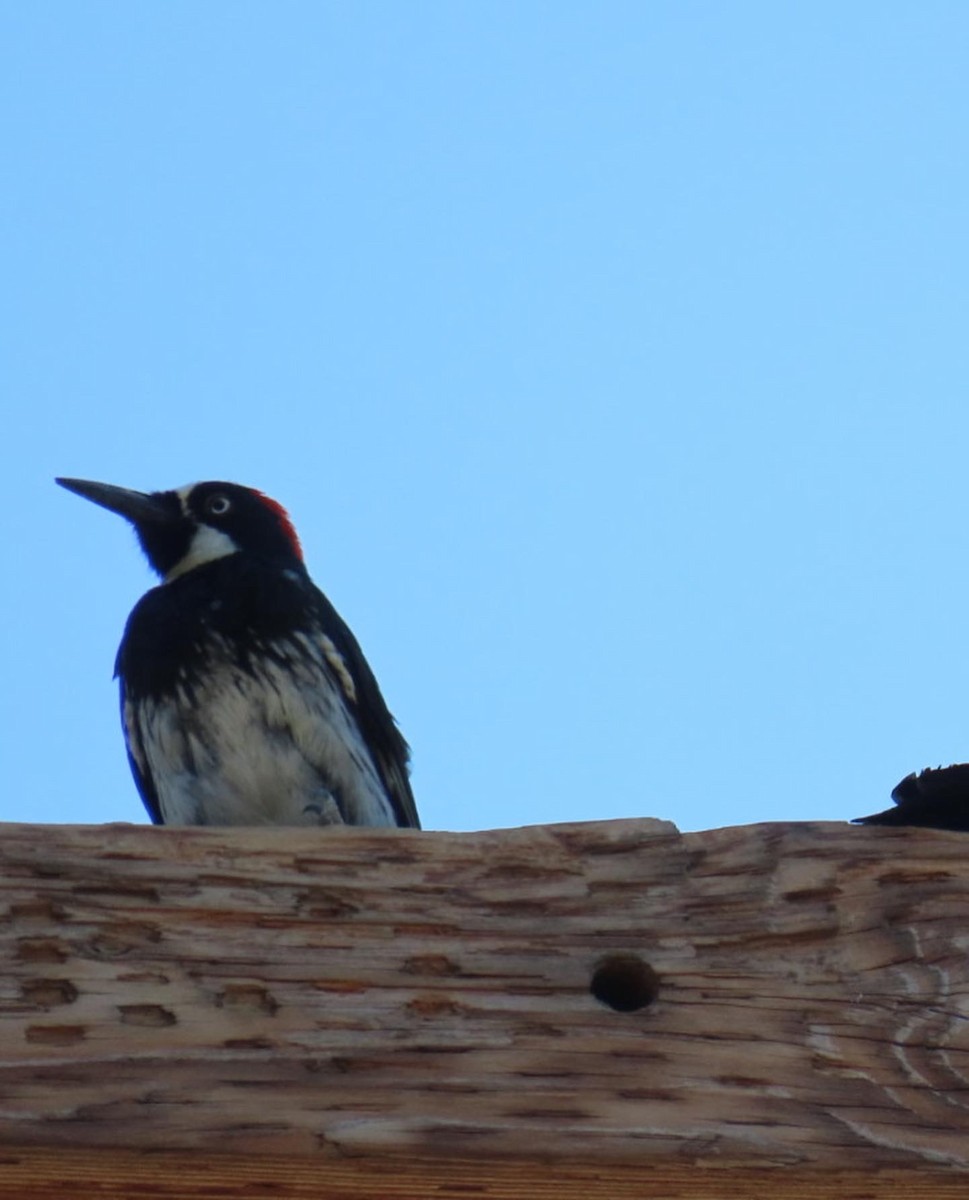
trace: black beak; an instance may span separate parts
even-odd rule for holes
[[[71,478],[56,478],[56,482],[66,489],[124,517],[135,525],[170,522],[173,516],[170,504],[165,504],[160,494],[152,495],[102,483]]]

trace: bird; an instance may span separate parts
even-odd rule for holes
[[[293,523],[282,505],[258,490],[230,482],[210,481],[148,493],[87,480],[59,477],[58,485],[128,520],[159,583],[140,598],[128,618],[115,663],[125,743],[134,781],[154,825],[421,826],[409,778],[410,752],[355,637],[324,593],[311,581]]]
[[[895,807],[864,817],[855,819],[855,824],[899,826],[918,826],[953,831],[969,831],[969,764],[960,763],[946,767],[928,768],[918,773],[913,772],[900,781],[891,794]]]

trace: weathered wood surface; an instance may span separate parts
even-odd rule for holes
[[[267,1155],[426,1161],[593,1163],[604,1169],[718,1168],[930,1172],[940,1190],[969,1167],[969,842],[966,835],[814,824],[748,826],[681,835],[670,824],[641,820],[456,834],[353,830],[228,830],[4,825],[0,839],[0,1160],[28,1165],[40,1149],[107,1146]],[[638,960],[657,974],[656,1000],[635,1012],[614,1011],[589,994],[596,968],[617,957]]]
[[[0,1148],[0,1195],[6,1200],[136,1200],[388,1200],[716,1200],[966,1200],[967,1184],[965,1174],[937,1170],[814,1170],[801,1167],[767,1168],[709,1167],[675,1159],[653,1160],[640,1164],[609,1162],[600,1165],[542,1160],[536,1151],[527,1159],[424,1157],[356,1157],[228,1154],[199,1151],[159,1152],[120,1149],[76,1150],[29,1146],[8,1153]]]

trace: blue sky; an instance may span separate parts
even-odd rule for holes
[[[355,630],[414,749],[414,786],[426,827],[461,829],[655,814],[689,829],[766,820],[843,819],[884,806],[893,783],[911,769],[969,758],[967,511],[967,169],[969,9],[959,3],[278,3],[8,4],[0,15],[0,108],[3,142],[0,368],[5,412],[0,501],[7,569],[2,591],[4,820],[95,822],[145,819],[123,755],[111,668],[125,616],[152,579],[124,523],[53,486],[58,473],[151,490],[217,477],[259,486],[290,508],[314,576]]]

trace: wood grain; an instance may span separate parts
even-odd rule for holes
[[[752,1197],[768,1197],[772,1200],[963,1200],[968,1193],[965,1175],[934,1170],[818,1170],[802,1167],[773,1168],[709,1167],[673,1159],[635,1164],[609,1162],[599,1165],[530,1159],[451,1158],[412,1156],[353,1157],[258,1155],[196,1151],[67,1150],[63,1148],[31,1147],[0,1155],[0,1195],[21,1200],[72,1200],[75,1196],[100,1200],[267,1200],[428,1200],[686,1200],[748,1200]]]
[[[716,1168],[722,1195],[732,1172],[785,1167],[783,1175],[832,1180],[837,1172],[931,1175],[939,1191],[969,1168],[969,896],[966,835],[814,824],[748,826],[681,835],[668,823],[642,820],[454,834],[372,830],[232,830],[4,825],[0,835],[0,1146],[8,1174],[53,1154],[122,1146],[128,1155],[164,1150],[317,1160],[318,1164],[447,1163],[538,1164],[546,1181],[576,1170],[676,1172]],[[634,1011],[614,1011],[589,992],[596,970],[618,958],[655,972],[655,1000]]]

